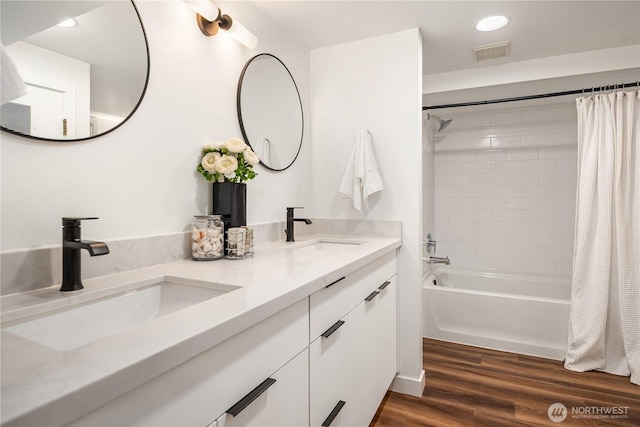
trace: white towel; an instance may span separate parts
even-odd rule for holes
[[[0,44],[1,85],[0,100],[0,106],[14,99],[18,98],[27,94],[26,87],[13,61],[10,57],[4,45]]]
[[[369,132],[365,130],[361,130],[357,136],[342,179],[339,188],[339,192],[352,199],[354,208],[359,211],[362,211],[362,201],[365,206],[368,210],[368,205],[367,201],[368,197],[384,188],[372,147],[371,136]]]
[[[259,138],[254,144],[253,150],[260,160],[266,165],[270,167],[273,167],[271,156],[271,144],[268,138]]]

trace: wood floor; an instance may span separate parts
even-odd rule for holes
[[[630,383],[628,378],[598,372],[576,373],[564,369],[562,362],[534,357],[483,349],[439,341],[425,339],[423,343],[423,363],[426,374],[426,387],[422,397],[418,398],[389,392],[371,423],[373,427],[432,426],[455,427],[578,426],[640,426],[640,387]],[[580,418],[571,410],[588,411],[587,407],[628,407],[625,418],[587,418],[586,413]],[[561,402],[567,409],[567,418],[561,422],[552,422],[547,414],[549,405]]]

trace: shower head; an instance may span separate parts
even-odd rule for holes
[[[453,120],[453,119],[444,120],[434,115],[432,115],[428,114],[428,119],[429,119],[433,117],[439,123],[439,127],[438,132],[440,132],[444,130]]]

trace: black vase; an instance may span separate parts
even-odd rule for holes
[[[212,214],[220,215],[226,230],[232,227],[246,226],[246,184],[242,183],[222,182],[212,183]]]

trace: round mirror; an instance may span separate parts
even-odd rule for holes
[[[282,61],[270,54],[263,53],[254,57],[247,62],[240,77],[237,96],[237,107],[240,126],[244,138],[258,156],[262,165],[271,170],[279,171],[287,169],[296,159],[301,147],[303,134],[303,111],[299,92],[292,75]]]
[[[149,56],[147,40],[140,17],[133,1],[89,0],[45,1],[2,0],[0,4],[1,30],[1,41],[27,88],[26,95],[3,104],[0,108],[0,120],[3,131],[35,139],[55,141],[80,141],[103,135],[122,125],[137,110],[146,90],[149,73]]]

